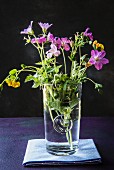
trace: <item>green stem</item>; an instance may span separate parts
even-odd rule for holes
[[[71,150],[73,150],[73,146],[72,139],[72,133],[70,129],[69,133],[69,137],[70,145]]]
[[[3,85],[6,80],[7,79],[11,76],[9,74],[2,82],[0,85]]]
[[[70,149],[73,150],[72,135],[71,129],[70,131],[69,129],[66,133],[66,137],[69,144],[70,145]]]
[[[94,81],[91,79],[87,77],[85,78],[90,81],[95,84],[96,84],[95,81]]]
[[[65,73],[66,75],[66,60],[65,56],[64,51],[65,50],[61,49],[62,51],[64,63]]]
[[[79,45],[79,53],[80,63],[80,67],[81,65],[81,47]]]
[[[27,72],[25,71],[30,72],[35,72],[36,74],[36,71],[34,70],[24,69],[18,70],[18,73],[15,75],[17,76],[22,72]]]
[[[54,118],[53,117],[52,112],[49,106],[48,105],[50,115],[52,122],[54,122]]]

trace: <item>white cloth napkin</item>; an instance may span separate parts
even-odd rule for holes
[[[57,156],[50,154],[46,151],[45,144],[45,139],[31,139],[33,140],[29,140],[27,146],[23,162],[24,167],[25,166],[31,166],[48,165],[57,165],[80,164],[84,164],[101,163],[101,156],[100,156],[96,147],[94,143],[93,139],[80,139],[79,144],[79,148],[77,152],[72,155],[64,156]]]

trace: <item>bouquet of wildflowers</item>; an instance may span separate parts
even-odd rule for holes
[[[0,85],[1,89],[3,88],[3,84],[6,83],[10,86],[16,88],[20,86],[20,80],[19,76],[23,71],[30,72],[32,73],[30,74],[26,77],[25,82],[32,81],[33,81],[33,85],[32,88],[37,88],[38,86],[42,87],[46,84],[51,84],[55,85],[62,82],[64,87],[68,84],[78,84],[82,82],[84,82],[88,80],[92,81],[95,85],[95,88],[99,90],[102,86],[102,85],[95,82],[88,77],[87,78],[86,72],[88,68],[88,67],[95,66],[96,70],[101,70],[103,65],[109,63],[109,60],[105,58],[106,52],[105,52],[103,44],[97,42],[97,40],[93,41],[93,36],[88,27],[84,32],[79,33],[77,32],[74,36],[69,38],[65,37],[55,37],[52,33],[48,32],[48,30],[52,25],[53,24],[39,22],[38,24],[41,28],[42,32],[38,35],[35,35],[35,34],[32,27],[33,21],[31,21],[30,24],[27,29],[25,29],[20,33],[25,35],[24,39],[26,43],[25,42],[26,45],[30,43],[36,48],[39,54],[40,60],[41,61],[34,64],[36,65],[32,66],[27,66],[24,64],[21,65],[21,69],[17,70],[18,69],[12,69],[9,73],[9,74],[3,81]],[[91,45],[93,49],[91,51],[88,55],[86,54],[82,54],[81,50],[86,44]],[[66,58],[66,57],[69,58],[69,61],[71,64],[70,74],[67,73]],[[58,60],[58,57],[63,57],[63,64],[59,64],[57,60]],[[47,47],[48,45],[49,49],[47,50],[46,46]]]
[[[72,149],[72,139],[71,130],[68,131],[69,125],[69,121],[72,125],[71,118],[71,113],[74,108],[79,102],[79,98],[78,93],[79,85],[88,80],[94,84],[96,89],[100,92],[102,85],[97,83],[87,76],[87,68],[94,66],[98,70],[102,69],[103,65],[109,63],[109,60],[105,58],[106,53],[102,44],[93,39],[93,36],[88,27],[83,33],[76,32],[73,37],[68,38],[66,37],[59,37],[55,36],[50,32],[47,31],[53,24],[39,22],[38,24],[41,29],[41,33],[37,36],[33,30],[33,22],[32,20],[27,29],[25,29],[20,33],[25,35],[24,39],[26,45],[30,44],[37,49],[38,54],[38,62],[33,65],[28,65],[22,64],[20,69],[15,68],[10,71],[8,75],[3,81],[0,85],[1,91],[5,82],[7,85],[16,88],[20,86],[20,79],[19,75],[23,72],[29,72],[25,79],[25,83],[31,81],[33,82],[32,88],[36,88],[40,86],[42,90],[45,89],[45,93],[44,106],[45,110],[48,110],[52,121],[54,123],[55,112],[58,115],[63,115],[62,119],[62,123],[61,127],[63,127],[66,131],[66,137]],[[82,50],[86,45],[90,45],[92,48],[90,54],[82,54]],[[70,66],[70,70],[68,73],[67,66],[67,62],[68,61]],[[59,57],[62,57],[63,63],[64,64],[60,64]],[[54,115],[52,112],[54,109]],[[55,127],[58,132],[59,130]]]

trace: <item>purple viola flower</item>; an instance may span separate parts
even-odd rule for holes
[[[103,50],[99,52],[98,50],[92,50],[91,53],[91,59],[90,57],[89,62],[92,66],[93,64],[97,70],[103,69],[102,68],[102,66],[105,64],[109,63],[109,60],[103,57],[106,55],[106,52]]]
[[[24,30],[19,33],[21,34],[28,34],[32,35],[33,34],[32,25],[33,21],[31,21],[30,24],[27,29],[24,29]]]
[[[84,36],[89,37],[92,42],[93,38],[92,32],[87,32],[91,29],[89,28],[87,28],[83,34]]]
[[[46,38],[43,36],[39,38],[33,38],[31,41],[31,43],[35,44],[33,43],[40,43],[38,44],[45,43],[46,42]]]
[[[60,55],[60,51],[56,49],[58,48],[54,45],[56,44],[51,44],[50,48],[51,46],[51,49],[46,52],[47,56],[47,58],[51,58],[53,56],[59,56]]]
[[[38,23],[40,27],[41,27],[43,32],[45,33],[49,27],[50,27],[54,24],[44,23],[40,22]]]

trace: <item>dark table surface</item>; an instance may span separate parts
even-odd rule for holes
[[[27,144],[28,139],[44,138],[44,129],[43,118],[39,117],[34,117],[32,118],[0,118],[0,170],[28,170],[39,169],[46,170],[50,169],[55,170],[61,170],[65,169],[68,170],[72,169],[81,170],[113,170],[114,168],[114,117],[82,117],[81,122],[81,130],[80,137],[81,139],[85,139],[92,138],[93,139],[102,158],[103,164],[91,165],[59,166],[42,166],[34,168],[23,167],[22,164]]]

